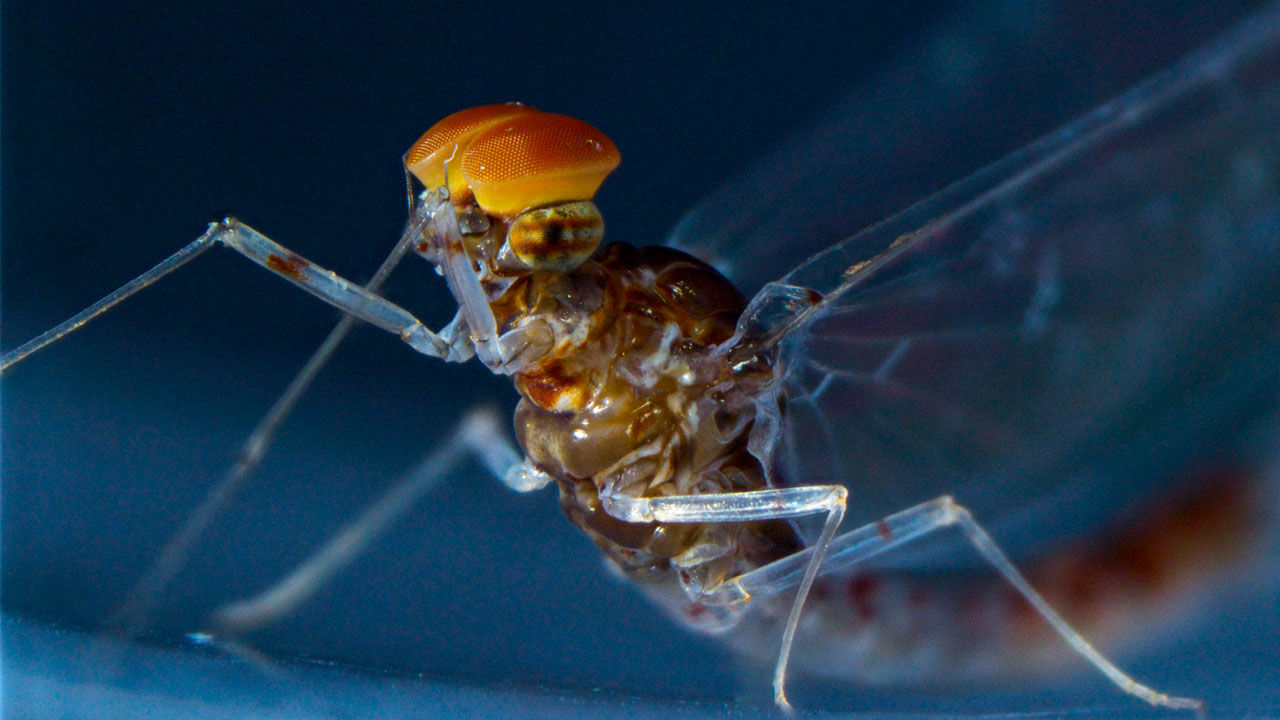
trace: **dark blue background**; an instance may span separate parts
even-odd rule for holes
[[[658,243],[687,210],[789,136],[818,125],[853,92],[876,92],[878,79],[924,58],[970,82],[995,77],[946,128],[951,146],[908,168],[875,167],[887,190],[831,236],[858,228],[1001,156],[1160,69],[1244,16],[1252,3],[1189,1],[1104,9],[1085,3],[835,3],[806,6],[546,4],[535,9],[486,4],[150,6],[4,3],[3,148],[2,343],[8,349],[93,301],[200,233],[207,221],[232,212],[303,254],[358,280],[368,275],[397,235],[405,212],[399,154],[438,117],[472,105],[513,100],[581,117],[607,132],[621,148],[624,163],[598,196],[612,240]],[[237,445],[335,319],[335,313],[221,250],[4,377],[2,604],[4,611],[84,627],[110,609],[225,466]],[[476,680],[694,698],[731,698],[740,692],[732,658],[713,641],[686,636],[603,572],[595,551],[560,518],[551,493],[517,497],[474,470],[450,482],[296,617],[253,638],[259,648]],[[162,607],[156,633],[171,637],[199,626],[204,612],[280,576],[416,458],[463,408],[484,401],[510,407],[512,392],[478,366],[455,367],[417,358],[391,337],[358,331],[291,422],[257,480],[218,523]],[[435,327],[453,314],[441,282],[415,262],[388,289]],[[1070,706],[1077,697],[1129,707],[1092,677],[1058,695],[1017,697],[991,709]],[[937,710],[936,700],[892,696],[829,702]],[[934,99],[923,93],[884,112],[929,115]]]

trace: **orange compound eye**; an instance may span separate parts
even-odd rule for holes
[[[479,133],[503,121],[523,115],[540,114],[537,109],[512,103],[476,107],[454,113],[439,121],[420,137],[405,155],[404,162],[407,169],[425,186],[430,188],[444,186],[448,177],[450,196],[459,197],[465,194],[466,180],[459,168],[464,149]]]
[[[479,206],[490,213],[510,217],[530,208],[562,202],[591,200],[608,173],[617,167],[620,157],[616,147],[601,131],[575,118],[551,113],[538,113],[518,116],[492,125],[479,133],[462,152],[461,171]]]
[[[436,123],[409,149],[404,158],[405,167],[426,187],[448,186],[451,197],[459,199],[474,196],[478,205],[488,212],[510,218],[529,208],[557,203],[592,199],[601,182],[621,161],[616,146],[599,130],[572,117],[544,112],[518,104],[481,106],[457,112]]]

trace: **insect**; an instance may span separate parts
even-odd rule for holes
[[[1034,262],[1030,267],[1034,272],[1017,265],[1020,250],[1013,247],[997,254],[991,258],[995,267],[977,271],[994,274],[1004,272],[998,264],[1002,261],[1014,261],[1015,266],[1006,271],[1020,282],[1032,280],[1027,287],[1020,287],[1009,293],[1000,296],[1000,300],[1009,300],[1018,312],[1015,317],[1020,321],[1015,326],[1016,332],[1023,333],[1029,338],[1036,338],[1038,333],[1043,331],[1044,324],[1052,328],[1054,314],[1061,301],[1054,296],[1067,289],[1057,278],[1071,276],[1070,270],[1063,270],[1057,264],[1066,261],[1053,253],[1053,241],[1043,246],[1050,247],[1050,251],[1023,255]],[[792,325],[788,325],[787,313],[804,315],[806,303],[812,310],[821,307],[833,307],[833,305],[822,305],[830,297],[837,297],[846,291],[838,290],[847,278],[862,277],[855,273],[843,274],[848,270],[854,269],[859,263],[823,264],[828,271],[836,267],[837,273],[835,278],[836,286],[828,292],[826,287],[821,289],[818,296],[813,296],[808,293],[797,295],[789,288],[778,286],[766,295],[758,296],[759,306],[755,308],[760,312],[754,315],[749,315],[749,319],[760,319],[759,328],[748,324],[748,331],[756,336],[768,338],[773,336],[799,339],[803,337],[809,347],[818,346],[828,335],[817,331],[819,325],[809,325],[825,318],[830,322],[835,322],[837,312],[818,317],[825,310],[813,310],[813,320],[794,318],[796,328],[809,328],[809,332],[792,331]],[[883,258],[880,265],[864,266],[859,272],[877,273],[890,272],[895,268],[908,277],[922,268],[926,270],[932,266],[930,252],[939,252],[930,248],[927,241],[931,235],[940,232],[940,228],[945,229],[951,226],[944,223],[932,225],[927,233],[916,227],[905,228],[914,233],[895,243],[895,238],[884,236],[883,232],[871,237],[867,241],[877,241],[876,251],[881,252],[892,249],[891,254],[868,256],[868,258]],[[805,387],[803,383],[808,382],[805,378],[789,374],[785,378],[794,378],[798,388],[804,388],[806,392],[792,392],[787,397],[791,403],[788,418],[802,418],[797,408],[807,403],[820,409],[824,398],[830,397],[841,391],[838,373],[823,373],[823,366],[814,361],[784,364],[789,369],[818,370],[819,376],[811,386]],[[903,372],[910,367],[904,364],[914,360],[919,354],[918,347],[914,347],[909,343],[897,342],[886,348],[881,348],[882,352],[870,352],[869,367],[873,371],[867,374],[871,382],[864,382],[863,387],[877,388],[883,386],[898,373]],[[280,273],[297,275],[307,272],[308,265],[296,262],[287,254],[269,249],[265,261]],[[796,425],[788,425],[792,434],[786,437],[787,447],[798,454],[805,447],[804,443],[820,437],[820,426],[810,437],[796,429]],[[645,377],[646,372],[666,376],[666,370],[658,372],[662,368],[641,364],[638,368],[627,370],[631,375],[639,375],[640,384],[647,382],[658,382]],[[554,387],[546,401],[554,408],[558,402],[573,402],[563,397],[567,389],[572,389],[572,382],[565,387],[552,383]],[[522,475],[525,483],[533,484],[548,479],[538,474],[542,464],[536,464],[530,468],[525,468],[526,474]],[[566,214],[576,222],[590,224],[591,216],[585,209],[582,215]],[[996,306],[989,307],[983,306],[983,310],[988,310],[995,314],[1007,312],[1006,307]],[[492,220],[488,219],[472,218],[479,228],[487,222],[492,229]],[[1023,228],[1015,226],[1010,228],[1010,237],[1017,237],[1018,233],[1025,232]],[[1011,222],[1021,219],[1015,212],[1000,217]],[[785,529],[775,530],[756,530],[756,532],[767,534],[785,533]],[[664,352],[669,356],[669,347],[665,351],[660,344],[653,356],[663,356]],[[923,260],[916,260],[910,254],[918,248],[920,253],[925,256]],[[431,345],[430,336],[421,336],[419,340],[420,344],[425,343],[424,347]],[[467,320],[468,331],[474,338],[475,328],[469,326],[475,320]],[[1032,164],[1041,163],[1046,159],[1031,155]],[[451,197],[461,196],[465,188],[456,188]],[[817,412],[812,418],[824,419],[828,416]],[[425,252],[441,252],[434,247],[426,247]],[[741,547],[742,539],[733,539],[732,544]],[[502,351],[493,356],[506,363],[502,358]],[[755,415],[755,422],[760,423],[761,415]],[[438,347],[430,352],[446,352]],[[1016,197],[1016,193],[1010,193],[1004,198]],[[1034,237],[1039,230],[1027,233]],[[233,229],[227,229],[227,233],[238,233]],[[476,233],[459,233],[468,237]],[[252,242],[257,242],[255,237],[247,236]],[[764,441],[759,442],[767,442],[768,435],[763,433]],[[800,609],[801,605],[797,602],[793,609]],[[973,441],[981,450],[982,443]],[[820,355],[804,355],[812,359]],[[891,536],[901,533],[885,532]],[[782,462],[790,461],[787,457],[783,457]],[[732,387],[739,387],[741,383],[735,383]],[[882,270],[883,266],[888,266],[889,270]],[[845,307],[841,307],[841,313],[845,313]],[[942,378],[945,373],[940,373],[940,383]],[[863,325],[863,327],[874,327],[874,325]],[[1002,437],[1000,441],[1006,441],[1007,437]],[[844,334],[835,337],[849,337]],[[943,247],[942,252],[947,251],[947,247]],[[756,393],[753,397],[759,397],[760,393]],[[852,471],[846,468],[846,474]],[[973,438],[965,437],[966,441]],[[769,452],[762,451],[766,456]],[[486,229],[480,232],[490,232]],[[1161,266],[1171,266],[1167,263]],[[929,318],[919,318],[925,321]],[[777,326],[781,321],[782,327]],[[552,269],[557,269],[553,264]],[[480,347],[475,348],[480,352]]]

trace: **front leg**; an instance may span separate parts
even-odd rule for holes
[[[790,712],[791,708],[785,694],[785,680],[787,664],[804,602],[811,588],[824,555],[844,515],[848,490],[843,485],[818,485],[727,493],[641,498],[601,493],[602,508],[612,516],[628,522],[707,523],[783,520],[825,512],[827,517],[818,541],[809,550],[804,572],[786,623],[774,672],[773,683],[775,702],[782,709]],[[735,599],[744,601],[750,597],[744,594]]]
[[[433,357],[451,359],[451,345],[431,331],[409,312],[379,295],[349,281],[285,248],[259,232],[233,218],[228,218],[212,224],[205,236],[238,252],[256,263],[348,314],[396,335],[418,352]]]
[[[145,272],[67,320],[0,357],[0,373],[32,354],[72,333],[102,314],[196,258],[216,244],[232,249],[266,269],[296,285],[347,314],[394,334],[421,354],[452,361],[464,361],[470,357],[472,348],[456,331],[443,337],[431,331],[407,310],[382,297],[375,292],[355,284],[291,251],[259,232],[232,217],[210,225],[204,234]],[[420,228],[411,224],[405,233],[420,233]]]

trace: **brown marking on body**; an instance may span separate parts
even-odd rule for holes
[[[562,407],[562,403],[566,403],[575,409],[581,402],[584,392],[578,379],[566,373],[562,365],[556,361],[538,365],[515,375],[514,380],[518,391],[541,409],[553,412],[561,412],[569,408]]]
[[[475,203],[475,197],[473,192],[468,186],[461,189],[450,188],[451,194],[450,199],[455,206],[459,208],[467,208]]]
[[[266,265],[270,269],[279,274],[301,281],[304,277],[303,272],[310,264],[302,257],[292,254],[281,256],[273,253],[268,255]]]
[[[499,334],[507,332],[514,327],[519,320],[530,312],[529,298],[532,280],[527,276],[516,279],[505,293],[490,303],[496,321]]]

